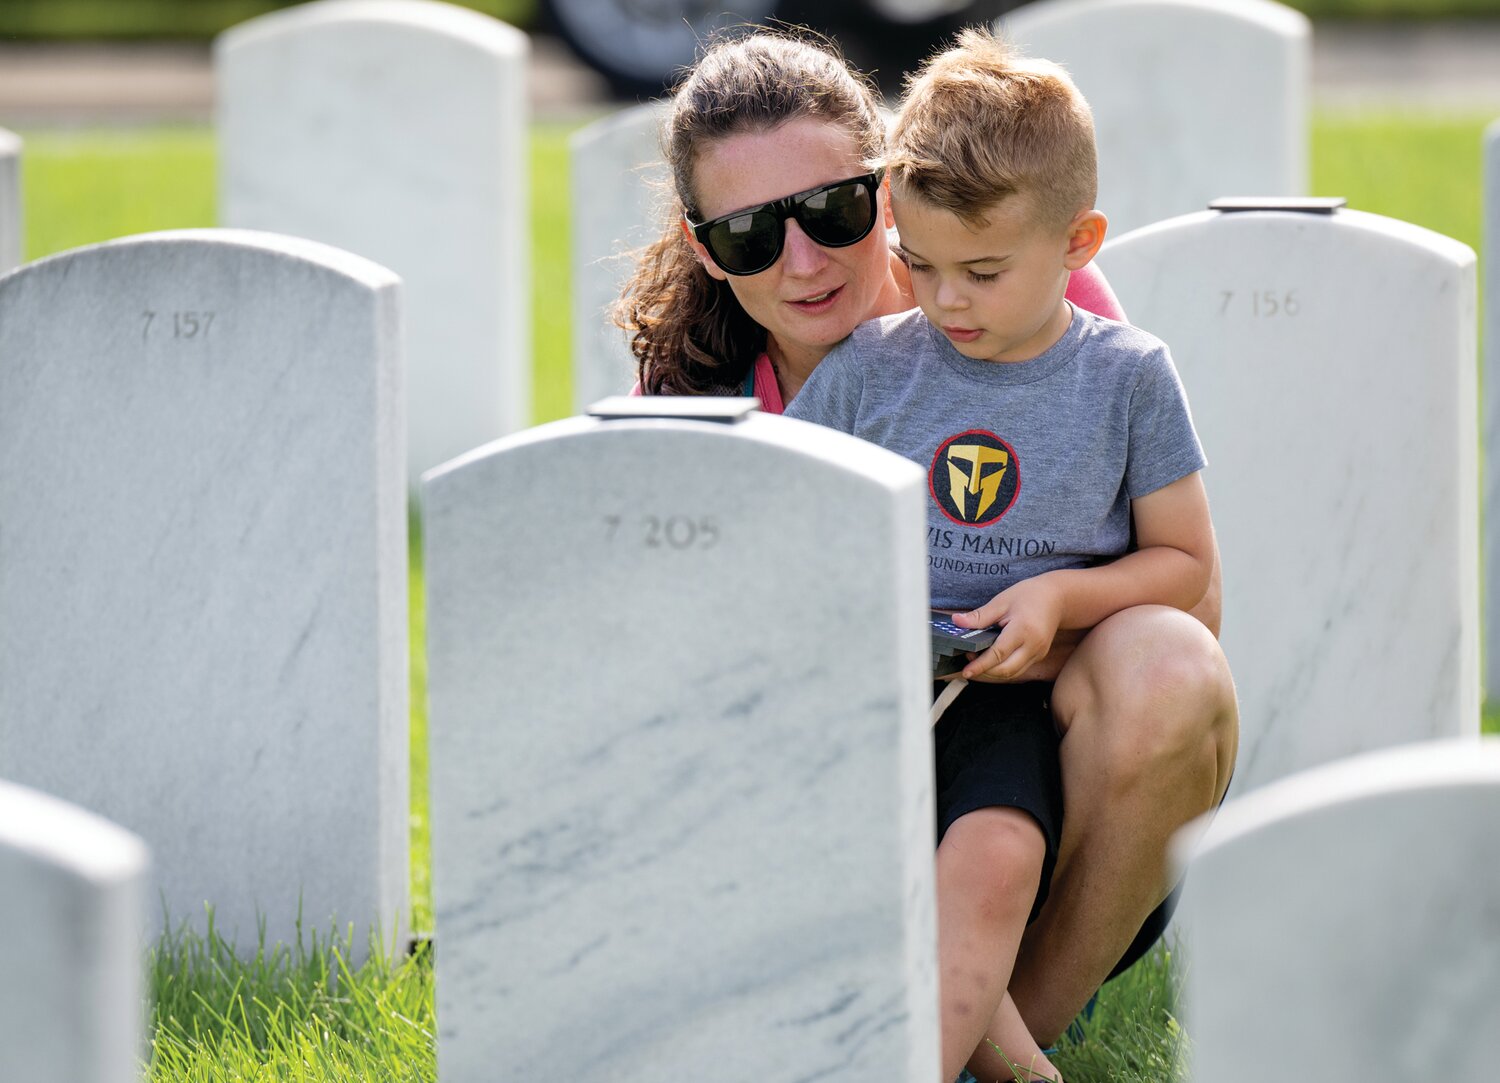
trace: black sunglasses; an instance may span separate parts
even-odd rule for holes
[[[700,223],[687,222],[695,238],[704,245],[716,265],[729,274],[740,276],[757,274],[773,266],[783,251],[785,230],[782,223],[791,216],[808,236],[822,247],[837,248],[853,245],[868,236],[876,221],[876,195],[884,169],[827,184]]]

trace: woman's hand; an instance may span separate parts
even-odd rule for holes
[[[979,628],[1002,624],[1000,635],[990,647],[974,656],[962,671],[963,678],[1004,682],[1049,679],[1045,674],[1050,668],[1054,677],[1071,651],[1071,644],[1055,659],[1052,648],[1062,616],[1064,599],[1057,583],[1044,573],[1011,586],[977,609],[954,615],[954,623],[966,628]]]

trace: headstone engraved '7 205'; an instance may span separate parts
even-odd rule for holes
[[[1268,1065],[1295,1065],[1298,1076],[1337,1083],[1424,1078],[1435,1072],[1455,1080],[1491,1079],[1500,1056],[1495,990],[1500,987],[1500,832],[1500,741],[1467,739],[1424,743],[1371,753],[1301,773],[1226,804],[1197,845],[1184,837],[1178,854],[1191,859],[1183,901],[1186,1029],[1192,1040],[1193,1079],[1245,1083],[1266,1079]]]
[[[134,1083],[138,1079],[143,1037],[146,880],[149,858],[143,841],[110,822],[49,795],[0,780],[0,927],[6,930],[4,979],[0,981],[0,1079],[28,1083]]]
[[[655,103],[627,108],[582,128],[570,138],[572,200],[573,372],[574,401],[579,413],[597,399],[627,391],[634,383],[634,364],[623,331],[615,326],[609,313],[634,265],[629,253],[660,238],[664,224],[660,212],[665,193],[666,173],[659,146],[659,127],[664,109]]]
[[[313,238],[372,259],[401,275],[407,320],[409,476],[414,487],[422,471],[529,422],[531,364],[525,67],[529,41],[523,33],[479,12],[429,0],[322,0],[262,16],[225,32],[216,43],[221,224]]]
[[[1311,33],[1309,19],[1288,6],[1268,0],[1042,0],[1012,10],[999,23],[1003,34],[1030,55],[1056,61],[1068,70],[1094,111],[1099,161],[1099,207],[1108,216],[1113,236],[1172,216],[1192,212],[1223,195],[1298,196],[1306,191]]]
[[[1208,459],[1205,478],[1223,560],[1223,643],[1234,672],[1240,701],[1241,739],[1235,782],[1237,793],[1311,765],[1395,743],[1479,732],[1478,510],[1474,253],[1461,243],[1395,219],[1324,207],[1324,213],[1288,210],[1205,211],[1160,223],[1108,243],[1098,259],[1134,323],[1162,337],[1173,352]]]
[[[754,412],[740,420],[571,418],[502,440],[427,477],[424,503],[440,1077],[446,1083],[538,1078],[555,1070],[559,1054],[627,1083],[712,1074],[734,1079],[935,1079],[937,1072],[930,699],[921,470],[882,449],[812,425]],[[740,410],[749,400],[631,400],[622,409]]]
[[[22,227],[23,219],[20,180],[22,141],[13,133],[0,128],[0,276],[17,266],[22,258]]]
[[[204,230],[145,235],[69,252],[25,266],[0,285],[0,609],[0,775],[57,795],[106,816],[147,839],[156,857],[151,911],[202,924],[207,902],[223,935],[253,947],[260,916],[270,941],[294,939],[299,909],[307,931],[352,922],[359,955],[372,927],[391,938],[407,913],[409,838],[405,506],[395,275],[369,262],[311,242],[265,234]]]

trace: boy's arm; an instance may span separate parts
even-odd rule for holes
[[[1014,680],[1048,655],[1058,629],[1088,629],[1114,613],[1135,605],[1159,604],[1190,611],[1205,600],[1216,565],[1216,549],[1201,472],[1195,472],[1131,502],[1138,548],[1110,563],[1090,568],[1054,570],[1013,585],[980,608],[959,616],[959,623],[972,628],[1004,623],[1004,630],[994,644],[965,667],[963,676]]]

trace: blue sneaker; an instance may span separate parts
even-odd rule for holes
[[[978,1083],[977,1079],[965,1068],[960,1074],[955,1083]]]

